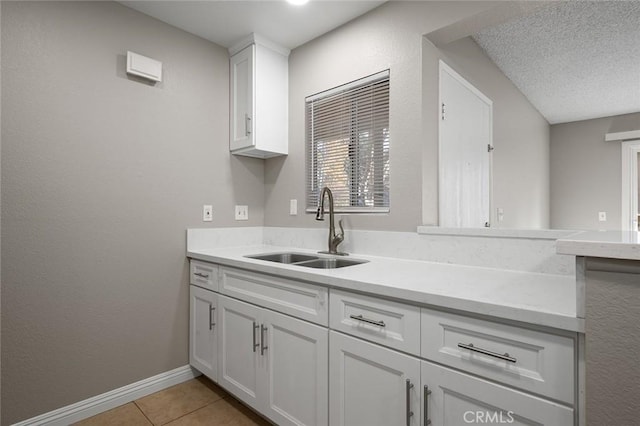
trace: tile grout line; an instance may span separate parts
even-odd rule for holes
[[[192,414],[207,407],[216,403],[223,400],[225,398],[218,398],[220,399],[211,402],[190,412],[184,414],[161,425],[155,425],[154,423],[154,426],[163,426],[175,421],[176,421],[184,417]]]
[[[138,405],[136,400],[132,401],[137,409],[139,410],[151,425],[155,425],[154,424],[151,420]]]

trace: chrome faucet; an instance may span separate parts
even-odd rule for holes
[[[319,251],[323,253],[335,255],[349,255],[346,253],[336,251],[338,246],[344,239],[344,230],[342,224],[342,220],[339,220],[340,234],[336,236],[334,221],[334,206],[333,195],[331,191],[328,187],[324,187],[321,192],[319,205],[316,216],[316,220],[323,221],[325,212],[324,207],[325,193],[328,197],[329,203],[329,228],[328,247],[328,251]]]

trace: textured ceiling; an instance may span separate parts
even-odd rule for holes
[[[551,124],[581,120],[640,111],[640,1],[572,1],[555,3],[526,17],[483,30],[473,37],[489,56]]]
[[[286,48],[293,49],[355,18],[385,2],[381,0],[336,1],[314,0],[302,6],[292,5],[283,0],[276,1],[260,0],[247,1],[235,0],[181,1],[164,1],[145,0],[143,1],[120,1],[120,3],[174,26],[228,48],[243,38],[254,32]]]

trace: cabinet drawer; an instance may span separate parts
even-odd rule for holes
[[[429,424],[443,426],[480,425],[508,425],[571,426],[575,424],[573,409],[557,402],[551,401],[454,370],[438,365],[423,361],[421,365],[422,384],[421,395],[423,420],[420,424]]]
[[[491,322],[444,312],[422,309],[421,318],[422,335],[421,353],[422,357],[522,389],[569,403],[574,404],[574,384],[575,372],[574,339]]]
[[[416,355],[420,355],[420,308],[382,299],[335,290],[330,291],[330,324],[332,329],[341,331],[355,336]]]
[[[325,326],[328,326],[328,290],[324,287],[287,279],[269,276],[238,269],[222,267],[221,270],[220,293],[278,311]]]
[[[218,281],[218,266],[216,265],[196,260],[190,260],[190,284],[205,288],[210,290],[217,291],[219,286]]]

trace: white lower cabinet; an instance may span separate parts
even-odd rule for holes
[[[220,364],[219,381],[220,385],[244,402],[253,407],[258,407],[258,376],[259,364],[264,362],[260,355],[260,324],[259,313],[261,308],[220,295],[218,304],[219,310],[219,360]]]
[[[576,416],[575,336],[523,329],[517,325],[478,319],[459,314],[417,307],[372,296],[328,289],[323,286],[200,262],[192,266],[193,282],[221,293],[190,285],[190,364],[277,425],[352,426],[454,426],[470,424],[495,424],[573,426],[584,422]]]
[[[241,400],[279,425],[328,425],[328,329],[221,295],[218,302],[219,309],[220,333],[219,337],[220,359],[219,383]]]
[[[190,347],[189,352],[190,364],[212,380],[217,381],[218,377],[217,372],[217,335],[216,314],[218,295],[211,291],[203,289],[194,285],[190,285]]]
[[[405,426],[418,426],[420,417],[420,359],[348,336],[330,331],[330,425],[335,426]]]
[[[569,426],[574,424],[573,409],[566,406],[460,372],[428,362],[423,361],[421,365],[422,381],[421,396],[423,403],[423,424],[430,424],[436,426],[455,426],[469,424],[495,424]]]

